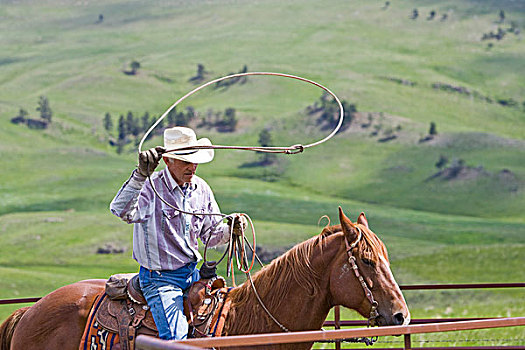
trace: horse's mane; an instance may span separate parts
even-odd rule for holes
[[[311,264],[314,251],[318,247],[322,250],[327,237],[343,232],[341,225],[325,226],[320,234],[298,244],[263,268],[253,276],[253,282],[259,295],[264,301],[266,307],[270,310],[278,310],[286,300],[282,297],[290,293],[295,284],[290,282],[291,278],[300,286],[307,290],[311,298],[315,298],[319,291],[319,282],[323,271],[316,271]],[[243,306],[245,310],[241,313],[235,313],[234,317],[235,321],[231,326],[237,328],[236,324],[242,324],[242,330],[247,333],[252,329],[259,329],[264,326],[252,316],[260,307],[253,295],[252,284],[248,281],[230,292],[230,297],[236,307]],[[358,245],[358,256],[377,262],[382,255],[388,262],[387,250],[384,245],[374,233],[363,225],[357,224],[361,230],[363,236]],[[271,326],[273,321],[267,318],[267,326]],[[232,335],[233,328],[228,332]]]

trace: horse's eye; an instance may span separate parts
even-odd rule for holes
[[[375,267],[375,263],[371,260],[364,258],[362,259],[363,263],[366,263],[364,264],[368,265],[372,267]]]

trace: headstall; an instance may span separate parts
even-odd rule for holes
[[[358,232],[358,237],[351,245],[348,240],[345,234],[345,240],[346,248],[348,256],[348,261],[350,264],[355,276],[359,281],[363,289],[365,295],[371,305],[370,314],[368,318],[368,326],[376,326],[376,319],[380,316],[377,310],[378,304],[376,300],[375,300],[371,291],[359,271],[355,256],[353,255],[352,251],[357,245],[362,238],[362,233],[361,229],[357,226],[355,226]]]

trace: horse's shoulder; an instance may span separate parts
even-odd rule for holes
[[[67,285],[60,288],[51,293],[64,294],[68,295],[72,298],[92,296],[97,296],[100,292],[104,290],[106,280],[102,279],[93,279],[89,280],[84,280]]]
[[[99,280],[86,280],[73,283],[59,288],[45,296],[35,304],[33,308],[35,312],[46,314],[53,313],[64,313],[69,314],[74,313],[78,314],[81,318],[86,317],[97,295],[104,291],[105,280],[101,279]]]

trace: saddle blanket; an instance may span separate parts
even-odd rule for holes
[[[80,345],[79,350],[120,350],[119,337],[118,333],[111,332],[101,327],[97,321],[95,316],[98,310],[107,296],[104,292],[97,297],[88,317],[88,322],[83,335]]]

